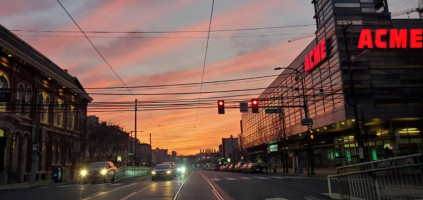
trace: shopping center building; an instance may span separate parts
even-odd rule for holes
[[[259,113],[250,112],[242,114],[241,148],[246,159],[279,167],[285,155],[289,156],[287,166],[300,165],[306,166],[307,160],[311,159],[314,167],[334,167],[404,155],[423,152],[422,138],[423,120],[423,58],[422,37],[423,19],[392,19],[386,1],[363,0],[314,0],[316,26],[315,39],[292,62],[289,66],[274,66],[283,68],[282,72],[259,97]]]

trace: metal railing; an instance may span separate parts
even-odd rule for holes
[[[120,167],[116,173],[115,172],[115,176],[114,180],[115,182],[120,180],[123,179],[132,177],[148,175],[151,169],[147,167],[140,167],[130,166],[126,166],[124,167]]]
[[[388,199],[423,199],[423,154],[415,154],[413,155],[405,156],[370,162],[356,164],[337,168],[337,175],[330,175],[327,177],[328,183],[329,194],[331,198],[350,199],[373,199],[377,200]],[[331,180],[334,178],[339,190],[339,196],[337,197],[332,193]]]

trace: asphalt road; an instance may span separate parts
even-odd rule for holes
[[[299,199],[312,200],[329,199],[329,197],[323,193],[327,193],[327,183],[324,178],[293,176],[286,176],[263,174],[235,173],[228,172],[198,171],[194,171],[184,176],[179,176],[172,180],[151,181],[149,176],[134,178],[123,180],[118,183],[84,184],[54,185],[24,189],[0,190],[0,200],[12,199],[29,200],[43,199],[44,200],[73,200],[78,199],[95,200],[99,199],[104,200],[112,199],[125,200],[145,199],[164,200],[231,200],[235,199],[244,200],[263,200],[270,199],[274,200]]]

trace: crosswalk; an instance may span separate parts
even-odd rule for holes
[[[210,179],[213,181],[232,181],[249,180],[262,180],[277,179],[281,180],[294,179],[305,179],[309,177],[295,176],[258,176],[244,177],[246,176],[238,177],[223,177],[215,176]]]

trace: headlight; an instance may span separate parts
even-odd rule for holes
[[[167,174],[171,174],[171,170],[167,170],[166,172]]]
[[[80,171],[80,175],[83,177],[85,177],[87,174],[87,170],[84,169]]]
[[[154,175],[157,173],[154,171],[152,171],[151,174]]]
[[[107,170],[106,169],[102,169],[100,172],[101,175],[106,175],[107,174]]]
[[[178,173],[180,170],[181,172],[181,168],[177,168]]]
[[[181,167],[181,172],[183,172],[184,173],[186,169],[184,168],[186,167]]]

